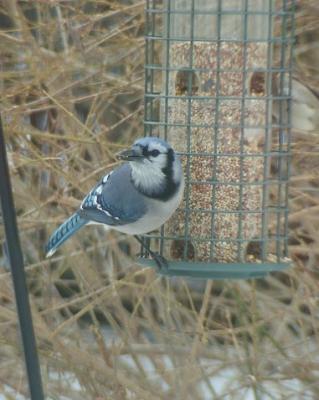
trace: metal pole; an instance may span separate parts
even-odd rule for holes
[[[16,220],[15,210],[12,193],[3,130],[1,116],[0,117],[0,198],[8,251],[14,288],[21,333],[30,392],[32,400],[42,400],[44,399],[39,362],[38,357],[34,333],[30,306],[24,270],[23,259],[19,238]]]

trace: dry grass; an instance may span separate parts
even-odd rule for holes
[[[78,205],[81,198],[104,171],[115,166],[114,152],[142,133],[143,59],[143,1],[22,2],[3,0],[0,7],[2,29],[0,36],[2,103],[14,191],[45,389],[48,399],[248,399],[248,389],[255,399],[319,399],[318,379],[319,365],[318,265],[319,255],[319,181],[318,172],[319,132],[293,132],[293,161],[290,204],[290,253],[295,265],[286,272],[253,282],[209,282],[160,279],[151,270],[137,268],[125,254],[134,255],[138,248],[133,240],[113,234],[106,236],[103,229],[88,227],[66,244],[53,260],[44,260],[43,248],[48,235]],[[10,400],[27,391],[10,274],[2,268],[0,278],[0,392]],[[312,63],[319,54],[317,40],[319,34],[317,1],[304,0],[298,12],[298,39],[296,75],[314,88],[319,88],[319,63]],[[224,384],[222,390],[211,384],[210,378],[214,377]],[[103,338],[106,325],[112,327],[113,334]],[[198,382],[205,386],[206,396],[199,391]],[[4,241],[3,229],[0,224],[0,241]],[[3,253],[0,262],[3,267],[7,264]],[[17,391],[9,397],[9,386]]]

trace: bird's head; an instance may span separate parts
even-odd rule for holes
[[[154,137],[145,137],[136,140],[130,149],[125,150],[118,154],[118,158],[122,160],[129,161],[132,171],[132,180],[137,189],[150,197],[169,198],[180,184],[183,178],[181,165],[179,156],[174,151],[172,147],[167,142],[162,139]]]

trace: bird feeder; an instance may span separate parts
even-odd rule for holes
[[[290,146],[290,97],[294,15],[292,2],[287,0],[182,0],[158,1],[147,1],[146,14],[145,111],[145,135],[164,137],[181,156],[185,175],[185,190],[183,202],[173,216],[158,233],[153,233],[144,237],[152,250],[157,252],[167,260],[169,266],[160,270],[164,275],[200,277],[216,279],[261,277],[272,271],[282,270],[289,265],[287,246],[288,190]],[[143,265],[156,266],[144,251],[140,260]],[[273,119],[273,107],[277,110],[278,120]]]

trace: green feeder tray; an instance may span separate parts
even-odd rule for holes
[[[155,261],[151,259],[140,257],[137,262],[143,266],[155,268],[160,275],[172,277],[176,276],[217,280],[234,279],[249,279],[262,278],[272,272],[284,270],[290,266],[290,262],[282,263],[223,263],[213,263],[195,262],[169,261],[168,264],[168,268],[163,268],[159,269]]]

